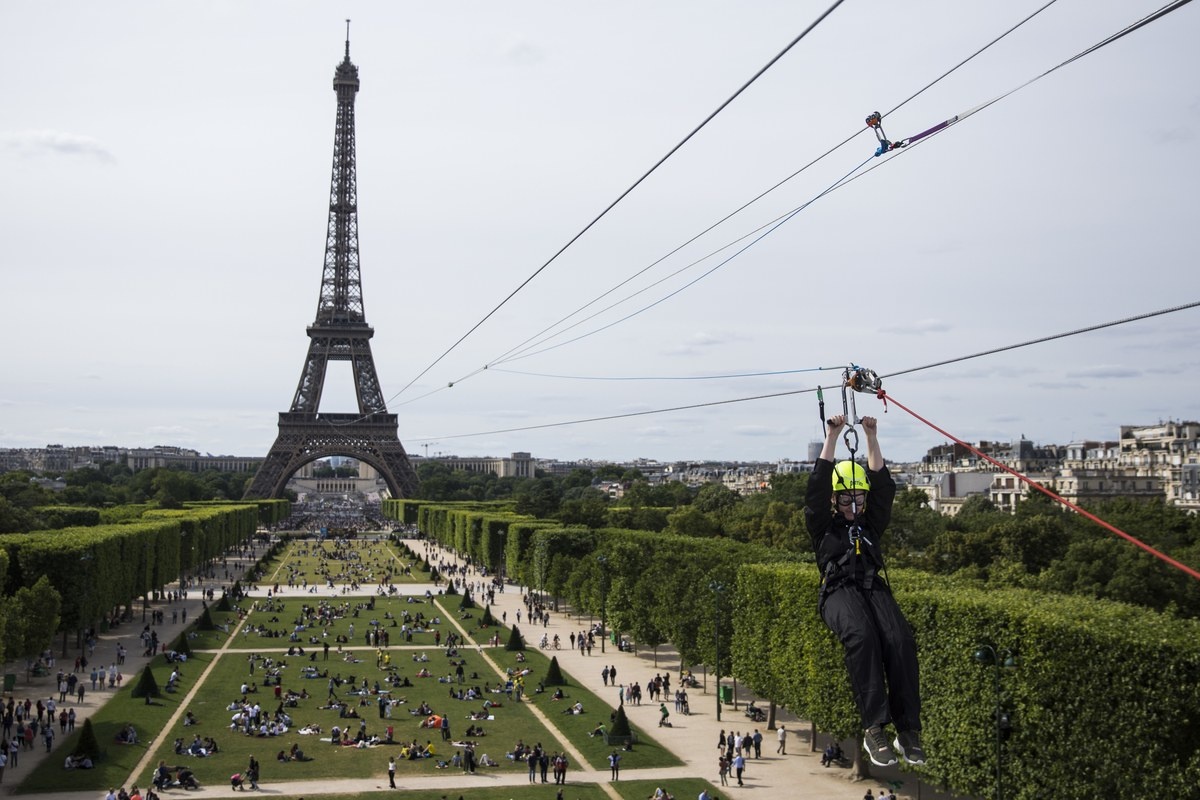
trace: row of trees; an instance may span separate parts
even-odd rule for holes
[[[895,568],[889,577],[914,629],[920,650],[926,741],[935,758],[922,770],[924,779],[975,795],[991,790],[996,712],[1004,712],[1013,725],[1004,756],[1012,798],[1122,796],[1189,796],[1200,779],[1200,623],[1105,601],[1059,597],[1018,589],[982,590],[978,581]],[[384,509],[442,543],[531,587],[565,598],[579,611],[600,616],[647,648],[669,640],[676,645],[685,664],[709,664],[834,736],[850,738],[862,734],[845,675],[840,646],[816,613],[820,576],[808,556],[716,537],[687,537],[665,532],[573,528],[523,517],[487,504],[431,504],[393,500]],[[994,695],[993,674],[972,658],[981,643],[1012,653],[1017,669],[1005,671],[1002,696]],[[1096,753],[1137,753],[1136,770],[1123,758],[1096,760]]]
[[[36,659],[49,645],[56,632],[62,632],[65,656],[69,633],[105,625],[114,615],[129,614],[135,599],[156,593],[253,536],[259,525],[276,523],[289,514],[288,501],[245,502],[220,499],[229,492],[241,492],[238,483],[244,476],[190,473],[174,470],[145,470],[130,476],[122,473],[123,467],[108,465],[103,469],[78,470],[63,477],[68,487],[58,494],[47,489],[25,472],[0,474],[0,638],[0,660]],[[64,499],[102,501],[99,506],[64,505]],[[145,502],[118,505],[115,501],[132,497]]]
[[[0,474],[0,533],[23,532],[54,527],[54,519],[38,512],[41,508],[66,506],[99,509],[117,506],[144,505],[162,508],[180,508],[187,502],[218,500],[240,500],[251,476],[244,473],[226,473],[213,470],[196,473],[175,469],[158,468],[134,471],[124,464],[107,463],[100,466],[73,470],[60,476],[66,487],[56,491],[39,483],[32,472],[21,470]]]
[[[968,499],[957,516],[948,518],[930,509],[925,493],[909,488],[898,494],[885,548],[890,566],[915,568],[993,587],[1025,588],[1134,603],[1189,618],[1200,618],[1200,598],[1188,577],[1034,491],[1010,515],[981,496]],[[744,497],[715,482],[693,489],[674,481],[651,486],[638,471],[609,467],[595,471],[580,469],[566,476],[511,479],[451,472],[442,464],[422,464],[422,495],[431,500],[504,500],[515,513],[594,530],[609,527],[668,532],[689,537],[720,538],[797,553],[811,550],[802,512],[808,474],[775,474],[768,491]],[[1200,567],[1200,519],[1164,502],[1117,499],[1090,506],[1088,510],[1142,541],[1184,563]],[[600,479],[623,482],[624,496],[612,500],[594,486]]]

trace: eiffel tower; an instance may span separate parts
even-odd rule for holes
[[[418,489],[418,478],[398,437],[397,415],[387,413],[369,343],[375,331],[365,321],[360,276],[357,215],[354,104],[360,84],[357,67],[350,61],[348,28],[344,59],[336,68],[333,85],[337,98],[337,113],[325,259],[316,320],[306,329],[311,342],[290,411],[280,413],[278,437],[246,492],[245,498],[281,497],[289,478],[306,463],[331,455],[350,456],[370,465],[384,478],[393,497],[411,497]],[[351,361],[359,413],[317,413],[329,360]]]

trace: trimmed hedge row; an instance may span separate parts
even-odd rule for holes
[[[981,592],[915,572],[897,571],[892,576],[896,596],[914,629],[920,653],[924,738],[932,758],[922,770],[924,778],[972,795],[987,795],[995,783],[995,668],[977,663],[973,654],[980,643],[1013,651],[1018,665],[1001,673],[1001,703],[1013,722],[1005,747],[1004,772],[1007,796],[1017,798],[1172,797],[1191,796],[1200,781],[1200,622],[1173,619],[1122,604],[1014,590]],[[733,667],[739,680],[837,737],[859,736],[859,727],[838,642],[817,614],[819,576],[814,566],[757,564],[740,568],[734,600]]]

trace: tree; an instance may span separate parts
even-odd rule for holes
[[[136,698],[145,697],[147,700],[161,696],[161,692],[149,664],[147,664],[144,668],[140,675],[137,683],[131,691],[131,696]]]
[[[524,640],[517,626],[513,625],[505,650],[510,651],[523,651],[525,648]]]
[[[563,500],[559,510],[558,517],[563,524],[572,525],[583,525],[589,528],[594,529],[605,527],[608,523],[607,508],[607,501],[600,493],[590,489],[591,494],[583,498]]]
[[[554,516],[558,511],[562,495],[561,491],[552,478],[544,478],[524,484],[515,494],[516,503],[515,509],[518,514],[526,514],[541,518],[548,518]]]
[[[96,761],[104,754],[101,749],[92,724],[91,718],[84,718],[80,736],[73,754],[77,757],[86,757]]]
[[[207,631],[215,630],[216,628],[211,615],[210,610],[206,605],[197,622],[196,626],[198,630]]]
[[[608,734],[611,737],[627,737],[632,735],[630,725],[627,717],[625,713],[623,705],[619,705],[616,709],[612,726]]]
[[[6,601],[7,625],[4,631],[5,658],[10,660],[23,659],[32,661],[49,647],[59,626],[62,601],[60,593],[53,587],[48,576],[42,575],[32,587],[21,587]]]
[[[692,505],[677,509],[668,516],[668,531],[680,535],[698,537],[715,537],[721,535],[722,531],[720,523]]]
[[[556,656],[554,656],[551,661],[544,680],[545,685],[552,686],[561,686],[568,684],[562,673]]]

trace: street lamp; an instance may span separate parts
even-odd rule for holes
[[[597,561],[600,565],[601,577],[601,583],[600,587],[601,595],[601,652],[605,654],[605,638],[607,637],[606,616],[607,584],[607,557],[602,554],[597,556]]]
[[[1003,709],[1000,684],[1001,668],[1014,669],[1017,663],[1014,651],[1004,648],[998,650],[989,644],[979,644],[974,651],[974,658],[980,665],[993,667],[994,693],[995,702],[994,713],[996,758],[996,785],[995,800],[1002,800],[1002,747],[1003,735],[1011,729],[1011,715]]]
[[[714,618],[715,670],[716,704],[716,720],[721,721],[720,662],[720,636],[719,625],[721,606],[721,596],[725,588],[720,582],[712,581],[708,587],[714,592]]]

